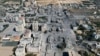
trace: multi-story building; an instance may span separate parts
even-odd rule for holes
[[[15,27],[15,31],[20,31],[18,32],[22,31],[22,33],[25,29],[24,28],[24,24],[23,24],[19,22],[20,23],[17,23]]]
[[[23,38],[31,38],[31,30],[27,29],[26,29],[23,35]]]
[[[32,26],[32,30],[34,31],[38,31],[38,21],[33,21]]]
[[[15,55],[18,56],[25,56],[25,47],[23,46],[18,46],[16,50],[15,51]]]
[[[8,22],[16,23],[19,19],[20,16],[21,18],[21,14],[19,13],[6,13],[5,21]]]

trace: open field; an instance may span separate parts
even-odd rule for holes
[[[0,45],[0,56],[9,56],[13,54],[13,51],[12,51],[14,47],[5,47]]]
[[[81,0],[37,0],[35,1],[39,4],[45,5],[46,4],[54,4],[65,3],[69,3],[67,4],[74,3],[81,3]]]
[[[12,1],[17,2],[21,2],[21,0],[0,0],[0,3],[1,5],[5,3],[6,2]]]

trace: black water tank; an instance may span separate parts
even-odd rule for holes
[[[68,52],[63,52],[63,56],[69,56]]]

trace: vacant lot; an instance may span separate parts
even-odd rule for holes
[[[36,0],[38,4],[43,4],[41,5],[48,4],[54,4],[61,3],[65,3],[63,4],[67,3],[69,4],[70,3],[81,3],[81,0]]]
[[[21,0],[0,0],[0,4],[4,4],[6,2],[13,1],[17,2],[21,2]]]
[[[0,56],[9,56],[13,54],[13,51],[12,51],[14,47],[9,47],[1,46],[0,44]]]

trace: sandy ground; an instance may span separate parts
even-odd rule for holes
[[[12,51],[14,47],[5,47],[0,45],[0,56],[8,56],[12,55],[13,51]]]
[[[37,4],[43,4],[41,5],[48,4],[53,4],[62,3],[66,4],[66,3],[70,4],[68,3],[81,3],[81,0],[36,0],[37,2]]]

